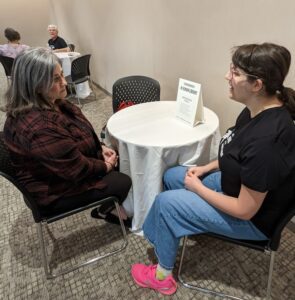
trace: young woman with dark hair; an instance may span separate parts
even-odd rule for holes
[[[294,90],[284,87],[283,83],[288,72],[291,60],[290,52],[284,47],[269,43],[243,45],[235,48],[226,78],[229,84],[229,98],[244,104],[245,108],[238,117],[235,125],[227,130],[220,143],[218,159],[204,166],[197,166],[189,168],[180,166],[169,169],[164,175],[164,192],[156,197],[143,226],[144,235],[154,247],[158,260],[158,265],[134,264],[131,271],[134,281],[140,286],[154,289],[165,295],[173,294],[178,288],[172,273],[181,237],[208,232],[221,234],[232,238],[254,240],[266,240],[272,231],[276,222],[294,200],[295,172],[295,126],[293,122],[295,115],[295,95]]]

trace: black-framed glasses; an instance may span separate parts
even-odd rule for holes
[[[232,63],[230,64],[229,73],[229,77],[230,81],[232,79],[234,75],[237,76],[245,75],[246,76],[258,79],[261,78],[257,76],[252,74],[247,73],[242,70],[239,69],[238,71],[237,67]]]

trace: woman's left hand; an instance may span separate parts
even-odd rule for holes
[[[109,148],[104,145],[102,145],[102,153],[105,159],[111,156],[116,153],[113,149]]]
[[[117,161],[118,157],[115,150],[112,149],[107,147],[104,145],[102,145],[102,154],[104,158],[105,161],[108,161],[108,157],[109,159],[110,157],[115,155],[116,157],[116,161],[114,166],[115,166],[117,165]]]
[[[198,189],[199,186],[203,184],[202,183],[200,179],[194,174],[190,172],[187,172],[185,177],[184,180],[184,184],[186,189],[191,191],[197,193]]]

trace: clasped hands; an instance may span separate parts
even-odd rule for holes
[[[113,168],[117,166],[118,160],[118,156],[116,152],[114,150],[103,145],[102,146],[102,154],[107,167],[107,172],[109,172],[114,169]]]
[[[203,176],[207,171],[204,166],[193,166],[195,167],[188,168],[184,180],[184,184],[186,189],[191,191],[197,193],[198,189],[201,185],[203,185],[199,177]]]

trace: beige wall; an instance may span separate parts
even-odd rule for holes
[[[20,32],[21,36],[21,42],[28,45],[33,46],[46,46],[48,38],[47,30],[47,26],[49,21],[50,2],[47,0],[31,0],[27,1],[21,0],[1,0],[0,19],[0,44],[7,43],[3,32],[6,27],[11,27],[15,29]]]
[[[49,23],[56,23],[59,27],[61,36],[69,42],[75,43],[79,52],[92,54],[91,65],[93,80],[111,93],[112,84],[117,78],[128,75],[141,74],[156,78],[161,84],[161,100],[176,99],[177,84],[180,77],[201,83],[203,88],[203,97],[205,105],[214,110],[220,118],[222,132],[233,123],[242,106],[228,99],[228,86],[224,78],[230,62],[230,50],[233,46],[246,43],[269,41],[282,44],[289,48],[295,57],[295,36],[293,32],[295,16],[295,2],[290,0],[188,0],[59,0],[36,1],[25,1],[33,8],[28,10],[28,18],[20,9],[11,20],[17,25],[22,24],[22,18],[26,18],[26,24],[22,25],[23,41],[35,45],[37,41],[41,44],[48,39],[43,29]],[[286,85],[294,85],[294,66],[293,64]],[[3,10],[0,11],[1,25],[8,23],[2,20]],[[23,1],[13,1],[24,8]],[[10,8],[17,7],[9,3]],[[30,36],[32,29],[35,36]]]

